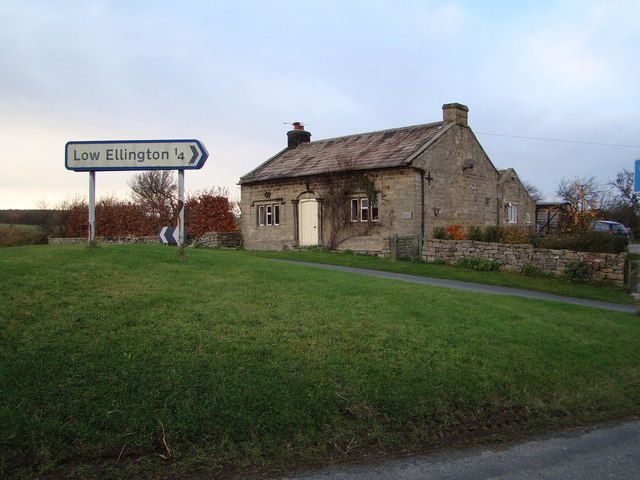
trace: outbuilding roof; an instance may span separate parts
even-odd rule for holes
[[[536,206],[541,208],[548,207],[556,207],[569,206],[571,202],[563,201],[542,201],[536,203]]]
[[[303,143],[296,147],[283,150],[240,179],[240,184],[347,171],[398,167],[409,165],[414,158],[425,149],[454,123],[435,122],[424,124],[357,134]]]

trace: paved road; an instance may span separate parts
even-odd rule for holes
[[[428,285],[472,291],[481,293],[512,296],[555,301],[604,309],[614,311],[630,313],[635,313],[638,308],[634,305],[628,305],[592,300],[569,297],[540,292],[504,287],[453,280],[411,275],[366,269],[343,266],[323,264],[291,260],[278,259],[274,261],[307,266],[322,269],[334,270],[403,281]]]
[[[314,473],[308,473],[297,476],[282,477],[282,480],[460,480],[544,480],[640,479],[640,420],[622,424],[594,429],[575,429],[498,449],[478,449],[391,460],[374,465],[337,467],[328,468]]]

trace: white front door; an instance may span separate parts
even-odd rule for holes
[[[301,246],[307,246],[318,245],[319,241],[318,220],[318,202],[312,199],[310,200],[301,200],[299,203],[299,237]]]

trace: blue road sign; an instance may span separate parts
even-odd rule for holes
[[[634,178],[634,191],[636,192],[640,192],[640,159],[635,161]]]

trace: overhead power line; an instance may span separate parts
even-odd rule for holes
[[[502,137],[524,139],[531,140],[556,142],[565,143],[584,144],[588,145],[605,146],[619,147],[634,148],[639,148],[640,150],[640,145],[619,144],[607,143],[593,142],[572,140],[562,139],[556,139],[539,137],[535,137],[512,135],[494,133],[484,132],[475,132],[476,134],[483,135],[497,136]]]

